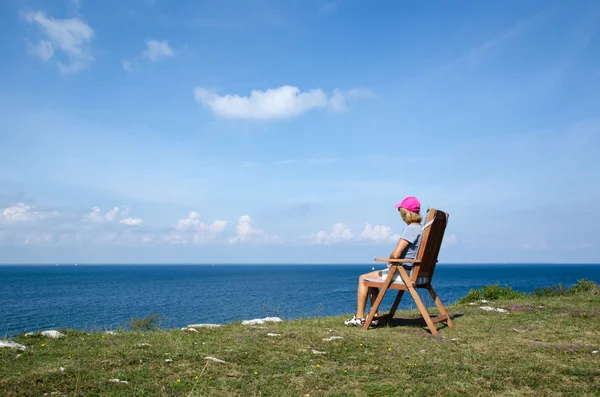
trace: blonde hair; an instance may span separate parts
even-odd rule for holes
[[[410,211],[404,208],[400,207],[399,210],[402,218],[405,222],[409,224],[412,223],[419,223],[419,225],[422,221],[422,218],[420,214],[421,213]]]

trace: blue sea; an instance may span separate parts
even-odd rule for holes
[[[193,323],[222,323],[269,316],[278,316],[284,319],[293,319],[354,313],[358,275],[372,270],[373,264],[365,265],[78,265],[0,265],[0,336],[10,336],[27,331],[70,328],[88,330],[96,328],[108,329],[126,324],[132,317],[141,318],[158,312],[165,327],[180,327]],[[433,284],[444,304],[450,304],[466,294],[470,289],[497,283],[510,286],[519,291],[530,292],[539,287],[562,284],[570,286],[583,277],[600,283],[600,265],[582,265],[572,264],[550,265],[534,264],[470,265],[438,264]],[[414,303],[407,295],[400,308],[414,308]],[[383,302],[387,309],[391,303],[392,297],[390,293]],[[432,305],[431,298],[426,298],[426,304]],[[382,269],[380,263],[374,268]]]

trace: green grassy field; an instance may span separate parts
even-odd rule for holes
[[[431,395],[548,395],[599,396],[600,392],[600,299],[597,287],[591,291],[540,297],[520,295],[509,300],[469,303],[469,298],[447,308],[455,323],[455,329],[440,326],[440,335],[432,336],[414,311],[399,312],[392,326],[364,330],[345,327],[342,321],[347,316],[297,320],[253,326],[234,323],[211,329],[201,328],[196,333],[177,330],[118,331],[116,335],[108,335],[100,330],[89,334],[77,331],[63,331],[66,337],[58,339],[21,335],[12,339],[29,347],[24,351],[6,348],[0,349],[0,396],[346,396]],[[480,306],[508,309],[506,313],[482,310]],[[210,356],[226,362],[221,363],[205,359]],[[517,304],[522,305],[516,310],[509,310]],[[485,295],[469,294],[480,299]]]

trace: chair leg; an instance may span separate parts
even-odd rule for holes
[[[403,290],[399,290],[388,315],[387,322],[388,325],[390,325],[392,321],[392,319],[402,298],[405,291]]]
[[[370,311],[367,317],[363,326],[364,331],[368,329],[374,317],[377,312],[385,294],[391,282],[391,277],[390,280],[385,282],[381,288],[377,297],[373,303]]]
[[[441,315],[446,316],[446,322],[448,326],[448,327],[452,328],[454,327],[453,323],[439,298],[430,284],[428,287],[429,292],[433,299]]]
[[[416,304],[426,323],[431,333],[434,335],[438,334],[436,327],[432,321],[426,308],[422,302],[417,292],[414,287],[410,286],[409,291],[414,299]]]

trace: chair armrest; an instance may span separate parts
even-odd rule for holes
[[[412,259],[404,259],[384,258],[374,258],[374,261],[381,262],[401,263],[418,263],[422,262],[420,260]]]

